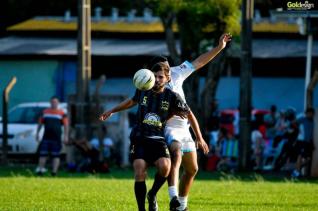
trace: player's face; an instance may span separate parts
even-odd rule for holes
[[[153,88],[155,91],[159,91],[159,90],[164,88],[164,87],[168,81],[168,77],[164,74],[164,71],[159,71],[154,73],[155,77],[155,84]]]
[[[163,62],[169,67],[169,70],[170,70],[170,65],[169,65],[168,61]],[[171,71],[170,71],[169,72],[169,77],[171,77]]]
[[[51,104],[51,108],[56,109],[58,108],[59,100],[55,98],[53,98],[53,100],[52,98],[50,102]]]

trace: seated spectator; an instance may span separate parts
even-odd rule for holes
[[[89,143],[86,139],[83,139],[74,141],[75,146],[81,150],[83,157],[81,161],[78,165],[77,170],[81,172],[93,172],[91,173],[100,172],[109,172],[109,165],[108,165],[112,150],[113,144],[113,140],[108,137],[107,136],[107,129],[104,125],[101,129],[101,133],[99,135],[97,129],[94,133],[93,137]],[[100,145],[100,142],[104,143],[102,144],[104,145]]]
[[[270,113],[264,116],[264,120],[266,127],[267,130],[266,131],[267,134],[265,135],[270,139],[274,139],[275,135],[276,135],[276,131],[275,127],[278,117],[277,109],[276,105],[272,105],[270,108]]]
[[[233,171],[235,170],[237,166],[238,150],[238,141],[234,136],[234,135],[226,131],[223,132],[227,134],[226,135],[222,140],[221,139],[219,144],[220,148],[220,160],[218,164],[218,170],[225,171],[229,171],[227,170]]]
[[[227,132],[227,129],[223,128],[220,128],[218,132],[211,132],[210,136],[209,147],[209,152],[205,169],[208,171],[214,171],[217,169],[217,165],[220,159],[220,155],[221,143],[225,137]]]
[[[77,168],[76,168],[78,172],[87,172],[94,173],[98,171],[99,171],[99,167],[100,163],[99,158],[99,150],[91,146],[90,142],[83,138],[84,139],[77,140],[72,143],[80,150],[82,157],[80,161],[78,162],[77,163]]]
[[[254,170],[261,170],[262,168],[263,158],[263,154],[266,143],[264,135],[261,131],[262,127],[260,127],[254,122],[252,125],[252,129],[251,138],[252,144],[253,156],[255,163]]]
[[[107,130],[106,126],[103,126],[102,129],[100,137],[97,136],[99,135],[95,135],[95,137],[90,141],[91,147],[95,149],[103,152],[102,154],[104,159],[109,160],[111,156],[113,146],[114,146],[113,140],[109,137],[107,135]],[[104,145],[100,146],[100,142],[104,143],[102,144]]]
[[[277,120],[275,127],[276,132],[276,136],[283,136],[285,133],[288,127],[288,123],[286,119],[286,115],[284,110],[281,110],[279,113],[279,118]]]

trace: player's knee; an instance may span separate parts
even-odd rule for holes
[[[199,166],[195,165],[190,168],[185,169],[185,172],[188,176],[193,177],[197,174],[198,171],[198,167]]]
[[[147,175],[146,171],[135,171],[135,180],[138,181],[144,181],[145,180]]]
[[[168,176],[170,171],[171,165],[170,161],[167,159],[165,159],[161,161],[158,166],[158,172],[161,176],[166,177]]]
[[[134,169],[135,179],[137,181],[142,181],[146,178],[147,174],[146,167],[146,163],[144,161],[140,160],[135,160],[133,164]]]

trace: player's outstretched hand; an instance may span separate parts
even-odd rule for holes
[[[197,138],[196,143],[197,141],[198,147],[198,148],[202,149],[204,153],[204,154],[208,154],[209,150],[209,148],[204,139],[202,138]]]
[[[229,33],[225,33],[222,35],[221,36],[219,40],[219,45],[222,49],[225,48],[227,43],[231,41],[232,37],[233,36]]]
[[[100,114],[99,120],[104,121],[109,118],[112,114],[112,112],[108,111],[104,112],[101,116]]]

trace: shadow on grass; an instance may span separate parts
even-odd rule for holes
[[[62,169],[59,171],[57,176],[54,176],[54,178],[72,178],[70,179],[77,178],[107,178],[126,179],[130,179],[134,177],[133,171],[132,169],[128,167],[129,168],[111,168],[109,173],[102,173],[96,172],[98,173],[78,172],[70,172]],[[14,164],[16,165],[0,166],[0,178],[9,177],[26,177],[53,178],[53,176],[51,176],[51,172],[49,170],[41,176],[38,176],[35,172],[36,166],[34,165],[24,165]]]
[[[266,181],[271,182],[300,182],[309,183],[318,183],[318,178],[310,178],[292,179],[289,172],[275,172],[271,171],[263,172],[259,173],[251,171],[252,172],[237,173],[215,172],[200,171],[197,176],[195,180],[211,180],[230,181],[234,181],[255,182],[262,182]]]
[[[251,172],[237,173],[213,172],[209,172],[200,170],[196,176],[196,180],[230,181],[258,182],[268,181],[269,182],[286,182],[309,183],[318,184],[318,178],[306,178],[295,180],[290,178],[289,174],[282,172],[265,172],[259,173]],[[114,167],[111,168],[109,173],[89,173],[69,172],[61,169],[58,174],[55,178],[85,178],[118,179],[134,179],[134,173],[132,167],[122,168]],[[37,177],[52,178],[49,171],[42,176],[37,176],[34,170],[35,170],[36,166],[34,165],[26,165],[16,164],[14,165],[4,166],[0,166],[0,178],[9,177]],[[150,167],[148,170],[148,178],[154,178],[156,171],[154,167]]]

